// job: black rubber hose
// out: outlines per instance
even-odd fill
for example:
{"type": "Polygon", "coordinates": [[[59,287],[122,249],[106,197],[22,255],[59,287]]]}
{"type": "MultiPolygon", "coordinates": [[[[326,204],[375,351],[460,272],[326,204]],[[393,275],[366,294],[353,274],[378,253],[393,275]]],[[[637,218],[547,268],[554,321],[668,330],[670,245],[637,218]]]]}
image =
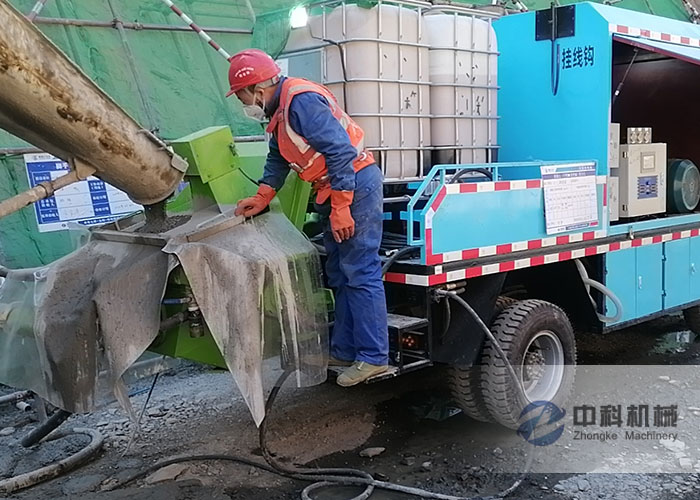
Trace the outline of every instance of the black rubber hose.
{"type": "Polygon", "coordinates": [[[455,292],[444,290],[439,290],[435,293],[446,296],[454,300],[470,314],[492,344],[498,355],[503,362],[516,389],[516,393],[521,403],[525,406],[529,403],[519,379],[512,365],[508,359],[499,342],[474,309],[463,299],[455,292]]]}
{"type": "MultiPolygon", "coordinates": [[[[525,406],[529,403],[523,387],[513,367],[495,336],[468,302],[463,299],[456,293],[452,291],[442,290],[437,290],[436,293],[450,299],[454,300],[469,313],[480,328],[491,342],[501,360],[503,361],[509,375],[516,389],[516,394],[521,404],[525,406]]],[[[532,451],[528,456],[524,472],[519,479],[514,482],[510,487],[499,494],[499,498],[505,497],[514,491],[519,487],[529,474],[536,454],[532,451]]]]}
{"type": "Polygon", "coordinates": [[[407,246],[397,251],[393,254],[389,258],[382,266],[382,276],[384,276],[392,265],[401,258],[415,250],[417,250],[421,247],[407,246]]]}
{"type": "Polygon", "coordinates": [[[30,447],[36,444],[49,434],[60,426],[72,413],[62,409],[60,409],[50,417],[41,425],[32,431],[21,440],[21,445],[26,448],[30,447]]]}
{"type": "Polygon", "coordinates": [[[452,176],[448,182],[448,184],[453,184],[460,180],[465,174],[473,172],[479,173],[483,175],[492,181],[493,179],[493,174],[488,170],[484,168],[466,168],[468,169],[463,169],[459,171],[452,176]]]}
{"type": "MultiPolygon", "coordinates": [[[[160,462],[130,477],[108,490],[116,489],[165,466],[188,461],[215,460],[231,461],[244,464],[293,479],[314,482],[302,491],[302,500],[312,500],[310,493],[321,488],[335,486],[365,486],[365,491],[350,500],[367,500],[376,488],[403,493],[420,498],[442,500],[485,500],[503,498],[517,489],[528,473],[526,472],[507,489],[494,496],[460,497],[436,493],[388,482],[375,480],[370,474],[362,470],[346,468],[318,468],[310,469],[289,467],[277,461],[267,446],[267,433],[268,423],[275,402],[281,388],[289,376],[293,373],[293,369],[287,369],[279,376],[265,404],[266,414],[259,428],[259,441],[261,452],[267,463],[263,464],[247,458],[234,455],[197,455],[180,457],[160,462]]],[[[441,290],[437,292],[455,300],[470,313],[496,347],[497,352],[509,369],[509,373],[517,387],[522,391],[522,387],[508,359],[495,337],[471,306],[454,292],[441,290]]],[[[528,471],[534,458],[534,453],[530,453],[526,469],[528,471]]],[[[524,397],[524,391],[520,394],[524,397]]],[[[408,247],[404,250],[413,249],[408,247]]]]}
{"type": "Polygon", "coordinates": [[[235,462],[258,468],[268,472],[301,481],[314,482],[303,490],[301,496],[302,500],[312,500],[309,494],[318,489],[331,486],[364,486],[365,490],[359,495],[347,500],[367,500],[376,488],[404,493],[413,496],[427,499],[446,500],[489,500],[499,497],[459,497],[429,492],[424,490],[376,480],[367,472],[355,469],[339,468],[307,469],[291,468],[279,463],[274,457],[267,446],[267,423],[276,399],[283,384],[294,371],[288,369],[278,378],[266,402],[266,415],[260,427],[259,434],[260,449],[267,463],[261,463],[251,459],[235,455],[193,455],[174,458],[157,463],[131,476],[124,481],[106,489],[109,491],[120,488],[161,468],[170,465],[185,462],[215,460],[235,462]]]}

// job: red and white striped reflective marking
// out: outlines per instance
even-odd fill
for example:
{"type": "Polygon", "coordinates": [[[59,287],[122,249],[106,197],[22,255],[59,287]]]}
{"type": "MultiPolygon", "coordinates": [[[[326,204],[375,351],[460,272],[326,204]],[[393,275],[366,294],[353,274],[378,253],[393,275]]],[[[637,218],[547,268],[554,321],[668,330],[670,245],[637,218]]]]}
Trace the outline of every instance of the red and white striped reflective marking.
{"type": "Polygon", "coordinates": [[[610,24],[609,26],[610,32],[625,35],[644,38],[659,41],[695,47],[700,47],[700,39],[673,34],[622,25],[610,24]]]}
{"type": "Polygon", "coordinates": [[[607,232],[600,230],[551,237],[503,244],[453,252],[447,252],[443,254],[432,255],[434,261],[431,265],[464,260],[467,260],[495,255],[502,255],[525,250],[533,250],[552,246],[569,244],[584,241],[588,241],[605,237],[607,232]]]}
{"type": "MultiPolygon", "coordinates": [[[[605,231],[593,231],[525,241],[515,242],[470,249],[454,251],[438,254],[433,254],[433,232],[432,228],[433,220],[435,214],[447,195],[453,194],[504,191],[528,189],[542,189],[542,183],[541,178],[531,180],[501,181],[492,182],[451,184],[443,185],[426,214],[425,225],[426,265],[434,265],[495,255],[499,255],[557,245],[561,245],[600,238],[606,235],[605,231]]],[[[607,207],[607,176],[596,176],[596,183],[604,185],[603,206],[607,207]]]]}
{"type": "Polygon", "coordinates": [[[453,271],[443,272],[441,266],[435,266],[435,275],[420,275],[397,273],[386,273],[384,280],[390,282],[421,286],[431,286],[471,278],[564,261],[610,252],[687,238],[700,236],[700,229],[692,229],[612,243],[592,246],[579,249],[553,253],[463,269],[453,271]]]}
{"type": "Polygon", "coordinates": [[[160,0],[166,5],[176,14],[189,26],[207,43],[221,55],[228,60],[231,58],[231,55],[220,46],[200,27],[188,16],[170,0],[160,0]]]}

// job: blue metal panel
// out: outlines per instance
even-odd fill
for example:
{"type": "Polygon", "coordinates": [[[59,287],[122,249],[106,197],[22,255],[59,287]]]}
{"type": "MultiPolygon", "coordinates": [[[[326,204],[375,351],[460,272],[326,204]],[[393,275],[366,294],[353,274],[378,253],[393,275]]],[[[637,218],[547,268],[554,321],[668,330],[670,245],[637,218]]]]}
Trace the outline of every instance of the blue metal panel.
{"type": "Polygon", "coordinates": [[[672,241],[664,243],[664,308],[671,308],[692,301],[690,289],[690,280],[691,276],[690,263],[690,252],[691,238],[672,241]]]}
{"type": "MultiPolygon", "coordinates": [[[[618,322],[624,322],[636,318],[636,296],[637,290],[636,267],[636,249],[633,248],[625,250],[617,251],[606,254],[605,260],[606,268],[606,286],[615,293],[622,303],[623,309],[623,314],[621,318],[618,322]]],[[[606,314],[610,316],[615,315],[616,311],[615,305],[607,298],[606,307],[606,314]]]]}
{"type": "MultiPolygon", "coordinates": [[[[506,163],[468,166],[454,165],[438,165],[433,167],[407,206],[408,245],[422,246],[422,262],[427,263],[427,254],[439,254],[509,243],[523,242],[555,237],[547,234],[543,189],[541,185],[541,166],[568,166],[569,162],[506,163]],[[460,192],[460,184],[446,184],[446,180],[464,167],[473,168],[477,166],[492,169],[496,183],[462,183],[462,187],[469,185],[475,192],[460,192]],[[420,213],[413,210],[425,193],[433,191],[420,213]],[[527,180],[537,180],[534,186],[527,187],[527,180]],[[508,182],[499,181],[520,181],[515,188],[508,182]],[[431,228],[431,237],[427,239],[427,228],[431,228]],[[420,224],[420,228],[415,228],[415,222],[420,224]]],[[[602,205],[604,198],[604,184],[597,184],[598,219],[596,224],[585,228],[581,227],[555,236],[601,230],[605,231],[607,223],[606,211],[602,205]]],[[[593,162],[586,162],[589,166],[593,166],[593,162]]]]}
{"type": "Polygon", "coordinates": [[[610,118],[610,110],[612,62],[612,45],[608,22],[589,4],[577,4],[576,9],[576,36],[558,39],[559,65],[559,85],[555,96],[552,87],[552,50],[551,41],[535,41],[535,12],[502,17],[494,23],[499,43],[499,112],[501,116],[498,129],[501,161],[554,160],[565,158],[577,160],[592,159],[598,161],[598,174],[607,174],[608,129],[610,118]]]}
{"type": "Polygon", "coordinates": [[[669,215],[664,217],[646,221],[618,224],[611,226],[608,231],[609,235],[627,234],[631,231],[636,232],[646,230],[668,228],[670,233],[674,226],[696,223],[700,222],[700,214],[689,214],[687,215],[669,215]]]}
{"type": "MultiPolygon", "coordinates": [[[[636,319],[662,310],[662,295],[663,291],[662,268],[663,244],[656,244],[607,253],[606,258],[606,284],[619,298],[623,306],[623,314],[618,323],[636,319]]],[[[615,315],[615,305],[608,299],[606,303],[606,310],[608,315],[615,315]]]]}
{"type": "Polygon", "coordinates": [[[640,317],[657,312],[662,310],[662,295],[663,291],[662,274],[662,244],[656,244],[652,245],[637,247],[636,252],[637,288],[636,311],[636,316],[640,317]]]}
{"type": "Polygon", "coordinates": [[[700,237],[690,238],[690,257],[689,261],[690,275],[689,293],[692,301],[700,300],[700,237]]]}
{"type": "Polygon", "coordinates": [[[527,240],[543,237],[546,233],[544,213],[543,191],[539,188],[515,191],[475,193],[452,195],[446,196],[433,220],[433,251],[439,253],[527,240]]]}

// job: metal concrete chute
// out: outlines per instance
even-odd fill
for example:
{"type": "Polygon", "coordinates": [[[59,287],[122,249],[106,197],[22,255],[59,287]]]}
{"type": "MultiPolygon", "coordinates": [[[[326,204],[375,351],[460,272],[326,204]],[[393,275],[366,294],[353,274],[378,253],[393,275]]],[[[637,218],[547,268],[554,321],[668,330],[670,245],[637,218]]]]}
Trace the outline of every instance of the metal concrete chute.
{"type": "Polygon", "coordinates": [[[102,90],[76,65],[29,21],[5,0],[0,0],[0,17],[3,27],[0,34],[0,127],[48,152],[68,162],[73,168],[70,179],[51,183],[10,199],[0,205],[0,217],[37,200],[51,195],[53,190],[92,174],[125,191],[135,202],[148,205],[164,200],[173,192],[183,176],[187,166],[186,162],[172,152],[149,131],[144,129],[102,90]]]}

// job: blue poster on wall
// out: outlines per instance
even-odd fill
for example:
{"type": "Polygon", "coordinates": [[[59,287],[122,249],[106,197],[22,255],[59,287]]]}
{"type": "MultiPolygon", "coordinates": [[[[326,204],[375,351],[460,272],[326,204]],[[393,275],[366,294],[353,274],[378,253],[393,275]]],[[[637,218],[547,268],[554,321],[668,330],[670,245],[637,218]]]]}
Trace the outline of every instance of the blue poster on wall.
{"type": "MultiPolygon", "coordinates": [[[[77,223],[88,226],[108,223],[131,213],[142,210],[141,206],[131,201],[125,193],[95,177],[90,178],[67,186],[55,192],[53,196],[37,202],[34,205],[39,231],[44,232],[55,231],[67,228],[69,223],[77,223]]],[[[30,186],[34,187],[42,182],[51,181],[69,172],[69,165],[62,160],[46,153],[25,154],[24,158],[30,186]]]]}

